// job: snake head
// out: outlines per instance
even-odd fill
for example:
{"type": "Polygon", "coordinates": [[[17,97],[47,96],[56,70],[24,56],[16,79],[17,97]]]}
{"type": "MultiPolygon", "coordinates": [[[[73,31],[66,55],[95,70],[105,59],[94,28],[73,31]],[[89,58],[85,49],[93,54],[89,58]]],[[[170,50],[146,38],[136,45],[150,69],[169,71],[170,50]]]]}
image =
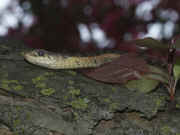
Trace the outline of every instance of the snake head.
{"type": "Polygon", "coordinates": [[[45,50],[42,50],[40,49],[35,52],[36,54],[36,55],[40,56],[44,56],[45,54],[45,50]]]}
{"type": "Polygon", "coordinates": [[[54,69],[54,66],[57,61],[57,58],[55,53],[51,52],[41,49],[35,49],[35,50],[27,52],[24,54],[24,58],[29,62],[33,64],[48,68],[50,68],[54,69]]]}

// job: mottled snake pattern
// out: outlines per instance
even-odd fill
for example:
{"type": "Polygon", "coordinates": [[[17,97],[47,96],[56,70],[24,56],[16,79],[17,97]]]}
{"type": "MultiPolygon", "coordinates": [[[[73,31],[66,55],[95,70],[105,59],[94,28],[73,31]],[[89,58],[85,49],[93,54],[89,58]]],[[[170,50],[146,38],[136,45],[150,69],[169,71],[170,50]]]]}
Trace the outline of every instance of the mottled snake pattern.
{"type": "Polygon", "coordinates": [[[27,52],[24,53],[24,58],[29,62],[36,65],[47,68],[52,69],[72,69],[85,68],[89,68],[98,67],[106,63],[110,62],[114,59],[120,57],[120,54],[112,53],[107,53],[96,56],[89,56],[85,57],[77,56],[70,56],[48,51],[41,49],[35,49],[35,50],[27,52]]]}

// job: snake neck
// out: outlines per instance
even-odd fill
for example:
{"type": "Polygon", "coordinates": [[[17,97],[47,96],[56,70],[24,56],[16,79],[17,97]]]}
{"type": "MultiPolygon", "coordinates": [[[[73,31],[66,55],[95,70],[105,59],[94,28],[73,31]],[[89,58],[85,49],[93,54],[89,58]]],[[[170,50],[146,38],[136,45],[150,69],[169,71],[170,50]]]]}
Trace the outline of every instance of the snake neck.
{"type": "Polygon", "coordinates": [[[116,58],[120,57],[120,54],[111,53],[99,55],[97,56],[82,57],[72,56],[67,56],[60,54],[55,53],[40,49],[41,50],[35,50],[28,52],[24,54],[24,58],[29,62],[36,65],[47,68],[52,69],[70,69],[85,68],[89,68],[101,66],[101,65],[111,61],[116,58]]]}
{"type": "Polygon", "coordinates": [[[63,61],[63,62],[61,61],[57,62],[55,66],[53,67],[56,67],[58,69],[70,69],[85,68],[89,68],[98,67],[108,62],[110,62],[114,59],[120,57],[120,55],[118,54],[105,54],[97,56],[83,57],[70,57],[63,61]]]}

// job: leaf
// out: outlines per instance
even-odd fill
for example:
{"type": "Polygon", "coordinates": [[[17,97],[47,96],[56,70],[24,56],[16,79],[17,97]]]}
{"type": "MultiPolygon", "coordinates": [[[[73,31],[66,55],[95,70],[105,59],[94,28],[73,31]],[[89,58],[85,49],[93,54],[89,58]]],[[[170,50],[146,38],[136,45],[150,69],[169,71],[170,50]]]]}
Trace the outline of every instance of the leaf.
{"type": "Polygon", "coordinates": [[[141,92],[146,93],[151,91],[155,89],[159,83],[159,82],[168,83],[168,75],[163,69],[150,65],[148,65],[149,69],[149,72],[144,75],[141,79],[137,80],[128,81],[126,85],[125,85],[128,89],[133,90],[137,90],[141,92]]]}
{"type": "Polygon", "coordinates": [[[178,60],[177,59],[175,65],[174,63],[173,71],[175,80],[178,80],[180,77],[180,61],[178,60]]]}
{"type": "Polygon", "coordinates": [[[110,83],[124,83],[130,80],[139,79],[140,79],[142,75],[148,72],[148,66],[144,60],[144,59],[137,57],[137,55],[135,54],[126,54],[122,55],[118,58],[114,60],[111,62],[104,64],[104,65],[94,69],[84,70],[83,71],[84,74],[89,77],[99,81],[110,83]]]}
{"type": "Polygon", "coordinates": [[[179,38],[175,40],[174,45],[176,49],[180,49],[180,38],[179,38]]]}
{"type": "Polygon", "coordinates": [[[150,79],[157,80],[163,83],[168,83],[168,76],[167,72],[164,71],[164,69],[154,66],[150,65],[148,65],[149,71],[150,72],[146,74],[146,77],[150,79]]]}
{"type": "Polygon", "coordinates": [[[146,47],[153,49],[165,49],[166,48],[167,50],[168,46],[167,45],[162,43],[158,40],[156,40],[152,38],[148,37],[149,38],[140,39],[132,41],[137,44],[135,45],[146,47]]]}
{"type": "Polygon", "coordinates": [[[132,90],[136,90],[140,92],[145,93],[149,92],[155,89],[159,83],[159,81],[155,80],[148,79],[146,76],[142,77],[141,79],[137,80],[127,81],[129,82],[125,85],[128,89],[132,90]]]}
{"type": "MultiPolygon", "coordinates": [[[[146,55],[153,57],[151,58],[153,59],[159,60],[163,62],[164,62],[164,61],[166,58],[168,54],[168,47],[169,47],[168,45],[163,43],[158,40],[148,37],[147,38],[141,39],[139,39],[131,41],[132,42],[136,44],[136,46],[145,47],[144,53],[145,52],[147,52],[143,54],[146,55]]],[[[140,47],[141,51],[143,50],[140,47]]]]}
{"type": "Polygon", "coordinates": [[[143,58],[139,58],[136,54],[126,54],[122,55],[118,58],[100,67],[94,69],[84,70],[83,73],[87,76],[93,79],[104,82],[109,83],[123,83],[130,89],[137,89],[141,91],[142,92],[148,92],[154,89],[159,83],[159,82],[168,83],[168,75],[164,69],[160,68],[155,66],[149,65],[145,62],[143,58]]]}

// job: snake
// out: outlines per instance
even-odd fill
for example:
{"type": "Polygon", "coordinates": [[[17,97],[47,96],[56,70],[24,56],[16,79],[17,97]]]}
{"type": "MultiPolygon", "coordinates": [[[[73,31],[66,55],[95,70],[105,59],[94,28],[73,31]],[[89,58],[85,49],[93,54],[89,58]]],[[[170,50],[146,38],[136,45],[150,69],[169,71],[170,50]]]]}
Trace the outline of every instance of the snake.
{"type": "Polygon", "coordinates": [[[72,56],[58,53],[54,52],[52,52],[42,49],[33,49],[35,50],[28,51],[24,53],[24,56],[25,60],[29,62],[38,66],[44,67],[50,69],[69,69],[88,68],[93,68],[98,67],[106,63],[110,62],[115,59],[120,57],[120,54],[112,53],[107,53],[99,55],[93,56],[75,56],[77,55],[72,56]]]}

